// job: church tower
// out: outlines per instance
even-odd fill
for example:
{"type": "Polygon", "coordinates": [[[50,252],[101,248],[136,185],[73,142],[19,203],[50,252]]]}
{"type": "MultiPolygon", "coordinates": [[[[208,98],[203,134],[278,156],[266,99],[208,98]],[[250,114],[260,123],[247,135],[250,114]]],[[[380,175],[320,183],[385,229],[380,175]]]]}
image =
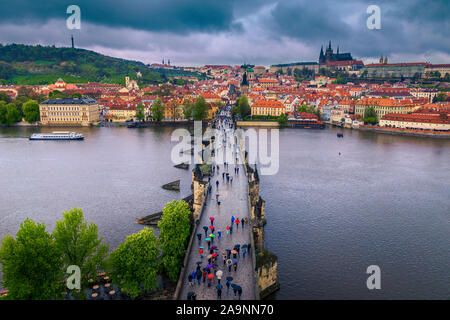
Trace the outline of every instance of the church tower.
{"type": "Polygon", "coordinates": [[[385,56],[384,63],[384,64],[388,64],[388,60],[387,56],[385,56]]]}
{"type": "Polygon", "coordinates": [[[319,63],[323,63],[325,62],[325,58],[323,50],[323,46],[321,46],[321,48],[319,58],[319,63]]]}
{"type": "Polygon", "coordinates": [[[379,60],[379,64],[383,64],[383,57],[382,54],[379,60]]]}
{"type": "Polygon", "coordinates": [[[247,73],[245,72],[243,76],[243,78],[240,87],[241,91],[241,95],[247,95],[249,90],[249,84],[247,78],[247,73]]]}

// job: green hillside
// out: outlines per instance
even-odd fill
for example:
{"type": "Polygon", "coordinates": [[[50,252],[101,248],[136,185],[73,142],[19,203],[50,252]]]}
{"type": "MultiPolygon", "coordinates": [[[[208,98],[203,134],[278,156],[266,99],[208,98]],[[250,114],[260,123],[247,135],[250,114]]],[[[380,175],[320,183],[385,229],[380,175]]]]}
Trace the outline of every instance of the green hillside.
{"type": "Polygon", "coordinates": [[[36,85],[54,83],[60,76],[67,82],[79,83],[91,81],[91,82],[116,83],[124,85],[124,78],[127,74],[133,79],[137,79],[136,73],[140,72],[142,76],[139,80],[140,85],[152,84],[166,82],[168,77],[180,75],[191,76],[198,76],[198,74],[177,70],[151,70],[144,64],[140,62],[110,57],[91,51],[83,49],[59,48],[52,46],[34,46],[17,44],[5,45],[0,44],[0,84],[36,85]]]}

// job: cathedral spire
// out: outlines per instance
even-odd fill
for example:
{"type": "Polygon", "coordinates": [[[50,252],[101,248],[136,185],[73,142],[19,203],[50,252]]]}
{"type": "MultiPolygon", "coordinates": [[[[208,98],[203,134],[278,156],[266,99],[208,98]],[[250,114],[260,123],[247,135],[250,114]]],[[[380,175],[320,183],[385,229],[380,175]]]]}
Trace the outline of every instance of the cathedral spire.
{"type": "Polygon", "coordinates": [[[332,49],[331,44],[331,40],[329,40],[329,48],[328,48],[331,52],[332,49]]]}

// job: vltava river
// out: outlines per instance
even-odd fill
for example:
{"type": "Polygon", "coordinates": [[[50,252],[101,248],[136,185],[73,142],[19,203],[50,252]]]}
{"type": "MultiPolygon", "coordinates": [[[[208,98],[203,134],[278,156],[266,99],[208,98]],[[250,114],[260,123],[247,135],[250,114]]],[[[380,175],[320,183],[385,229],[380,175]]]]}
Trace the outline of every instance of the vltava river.
{"type": "Polygon", "coordinates": [[[280,169],[277,175],[261,177],[260,195],[266,200],[266,212],[265,245],[279,257],[278,272],[281,289],[275,296],[281,299],[449,299],[450,292],[450,141],[345,130],[343,140],[335,136],[339,129],[313,130],[285,129],[280,131],[280,169]],[[378,265],[381,270],[381,290],[368,290],[366,284],[367,277],[366,270],[369,265],[378,265]]]}
{"type": "MultiPolygon", "coordinates": [[[[261,195],[266,201],[266,216],[265,243],[279,258],[278,271],[281,289],[275,296],[280,299],[413,298],[449,298],[450,289],[450,141],[395,136],[346,130],[344,139],[336,138],[337,129],[315,130],[284,129],[280,131],[280,170],[275,176],[261,176],[261,195]],[[366,287],[366,267],[373,264],[381,267],[381,291],[369,291],[366,287]]],[[[41,128],[0,128],[0,239],[8,233],[14,235],[25,218],[45,223],[51,231],[64,210],[76,207],[83,209],[86,218],[98,225],[100,234],[113,249],[128,235],[143,228],[135,223],[135,218],[161,210],[166,202],[190,195],[191,172],[174,168],[169,156],[175,143],[170,143],[171,128],[128,129],[115,127],[75,129],[86,136],[85,141],[28,141],[29,134],[39,131],[50,132],[57,129],[41,128]],[[181,193],[163,190],[160,185],[181,178],[181,193]]]]}

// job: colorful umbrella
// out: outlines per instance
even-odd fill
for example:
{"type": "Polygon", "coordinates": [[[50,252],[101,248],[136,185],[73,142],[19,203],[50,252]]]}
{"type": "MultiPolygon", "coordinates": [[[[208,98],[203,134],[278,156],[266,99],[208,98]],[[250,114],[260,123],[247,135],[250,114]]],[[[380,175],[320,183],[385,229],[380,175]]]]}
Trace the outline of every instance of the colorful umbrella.
{"type": "Polygon", "coordinates": [[[214,226],[209,226],[209,227],[212,231],[214,228],[214,226]]]}
{"type": "Polygon", "coordinates": [[[218,254],[217,253],[213,253],[212,256],[213,257],[217,257],[218,254]]]}
{"type": "Polygon", "coordinates": [[[213,279],[214,278],[214,274],[210,273],[209,275],[208,273],[208,279],[213,279]]]}
{"type": "Polygon", "coordinates": [[[232,250],[231,253],[233,254],[237,254],[237,251],[236,250],[232,250]]]}
{"type": "Polygon", "coordinates": [[[204,249],[204,247],[203,246],[199,246],[200,249],[204,249]]]}
{"type": "Polygon", "coordinates": [[[214,267],[210,264],[206,266],[206,268],[210,268],[214,267]]]}
{"type": "Polygon", "coordinates": [[[211,247],[213,250],[218,249],[217,246],[213,246],[211,247]]]}
{"type": "Polygon", "coordinates": [[[233,280],[233,277],[229,276],[226,278],[226,280],[231,281],[233,280]]]}
{"type": "Polygon", "coordinates": [[[212,217],[208,218],[212,221],[214,221],[214,217],[212,217]]]}
{"type": "Polygon", "coordinates": [[[214,234],[210,234],[211,239],[212,238],[215,238],[215,235],[214,234]]]}
{"type": "Polygon", "coordinates": [[[209,238],[205,238],[205,241],[210,241],[212,239],[209,238]]]}
{"type": "Polygon", "coordinates": [[[210,259],[212,256],[213,255],[209,255],[208,254],[207,259],[210,259]]]}

